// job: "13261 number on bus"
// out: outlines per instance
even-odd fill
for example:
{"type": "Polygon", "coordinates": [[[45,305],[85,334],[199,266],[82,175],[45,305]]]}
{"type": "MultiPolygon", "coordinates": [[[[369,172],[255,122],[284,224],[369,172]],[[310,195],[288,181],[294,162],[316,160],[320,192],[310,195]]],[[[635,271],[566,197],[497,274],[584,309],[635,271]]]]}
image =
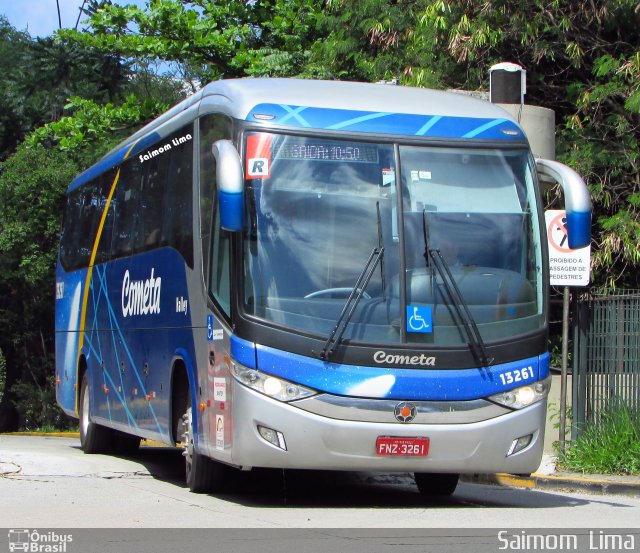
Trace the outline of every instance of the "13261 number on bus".
{"type": "Polygon", "coordinates": [[[511,371],[506,372],[499,375],[503,385],[507,385],[520,382],[524,382],[535,378],[534,372],[532,366],[529,366],[522,369],[518,369],[511,371]]]}

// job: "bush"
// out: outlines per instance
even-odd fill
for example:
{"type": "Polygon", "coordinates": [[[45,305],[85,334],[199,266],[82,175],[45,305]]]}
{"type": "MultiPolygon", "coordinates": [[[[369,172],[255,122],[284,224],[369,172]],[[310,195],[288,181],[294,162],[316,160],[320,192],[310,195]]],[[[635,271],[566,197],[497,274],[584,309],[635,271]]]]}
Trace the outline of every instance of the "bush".
{"type": "Polygon", "coordinates": [[[632,474],[640,473],[640,411],[632,408],[622,401],[614,401],[603,411],[598,424],[588,424],[579,438],[575,441],[567,444],[565,451],[559,455],[559,466],[564,470],[580,472],[601,473],[632,474]]]}

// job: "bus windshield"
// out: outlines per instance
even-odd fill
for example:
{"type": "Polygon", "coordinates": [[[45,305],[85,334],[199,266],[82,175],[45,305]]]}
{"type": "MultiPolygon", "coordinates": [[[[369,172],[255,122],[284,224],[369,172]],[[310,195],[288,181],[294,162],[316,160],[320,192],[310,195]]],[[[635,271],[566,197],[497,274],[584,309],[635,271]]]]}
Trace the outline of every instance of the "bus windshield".
{"type": "Polygon", "coordinates": [[[246,213],[244,239],[244,308],[247,314],[298,333],[328,337],[374,250],[384,252],[364,288],[341,339],[351,342],[384,344],[421,343],[442,346],[458,346],[469,343],[457,303],[463,300],[485,343],[537,330],[545,324],[539,220],[532,158],[526,149],[479,149],[371,143],[267,133],[246,134],[246,213]],[[461,295],[453,297],[442,270],[435,270],[429,249],[442,260],[461,295]]]}

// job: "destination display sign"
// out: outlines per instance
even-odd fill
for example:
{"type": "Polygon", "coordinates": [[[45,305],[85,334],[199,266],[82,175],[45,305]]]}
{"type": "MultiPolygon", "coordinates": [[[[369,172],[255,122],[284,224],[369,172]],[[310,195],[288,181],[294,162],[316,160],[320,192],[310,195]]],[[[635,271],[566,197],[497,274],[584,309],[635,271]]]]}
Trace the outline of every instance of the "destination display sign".
{"type": "Polygon", "coordinates": [[[276,148],[275,159],[326,161],[372,163],[378,163],[378,150],[376,146],[363,143],[344,143],[333,141],[327,141],[311,139],[299,139],[288,137],[276,148]]]}

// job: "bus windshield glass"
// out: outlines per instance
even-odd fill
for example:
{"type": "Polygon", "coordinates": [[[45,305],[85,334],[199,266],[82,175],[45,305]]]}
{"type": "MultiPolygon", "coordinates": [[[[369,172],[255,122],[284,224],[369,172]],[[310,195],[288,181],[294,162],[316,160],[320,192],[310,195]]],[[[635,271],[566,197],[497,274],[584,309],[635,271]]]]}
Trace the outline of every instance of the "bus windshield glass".
{"type": "Polygon", "coordinates": [[[454,147],[410,146],[341,140],[262,133],[248,133],[245,145],[246,211],[244,239],[244,308],[247,314],[293,331],[326,338],[331,332],[373,251],[383,251],[342,336],[343,341],[380,344],[421,343],[443,346],[459,346],[469,342],[456,304],[463,300],[485,343],[539,330],[544,323],[541,247],[533,164],[527,149],[474,149],[454,147]],[[442,258],[461,296],[453,297],[441,271],[435,270],[428,249],[442,258]]]}

